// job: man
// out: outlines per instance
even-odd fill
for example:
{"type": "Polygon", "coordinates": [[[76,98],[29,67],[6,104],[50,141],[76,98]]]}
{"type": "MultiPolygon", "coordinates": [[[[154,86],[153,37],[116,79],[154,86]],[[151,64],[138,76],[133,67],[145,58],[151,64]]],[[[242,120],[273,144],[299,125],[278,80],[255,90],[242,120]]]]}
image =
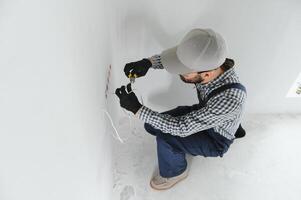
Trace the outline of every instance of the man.
{"type": "Polygon", "coordinates": [[[126,64],[124,70],[127,77],[139,77],[144,76],[151,67],[154,69],[165,69],[170,73],[179,75],[182,81],[186,83],[195,84],[197,91],[199,103],[191,106],[180,106],[174,109],[161,113],[156,112],[145,106],[140,104],[136,96],[132,91],[131,84],[116,89],[115,93],[119,97],[121,106],[126,109],[134,113],[137,117],[145,122],[144,126],[145,130],[156,137],[159,169],[159,174],[152,178],[150,182],[151,187],[158,190],[168,189],[181,180],[187,177],[188,173],[185,155],[188,154],[195,156],[200,155],[206,157],[222,157],[232,143],[235,138],[244,136],[244,131],[240,125],[241,120],[246,98],[246,92],[244,86],[239,83],[239,79],[234,70],[234,61],[226,57],[226,44],[222,37],[217,33],[210,29],[193,29],[185,36],[179,45],[164,51],[159,55],[155,55],[147,59],[145,58],[139,61],[126,64]]]}

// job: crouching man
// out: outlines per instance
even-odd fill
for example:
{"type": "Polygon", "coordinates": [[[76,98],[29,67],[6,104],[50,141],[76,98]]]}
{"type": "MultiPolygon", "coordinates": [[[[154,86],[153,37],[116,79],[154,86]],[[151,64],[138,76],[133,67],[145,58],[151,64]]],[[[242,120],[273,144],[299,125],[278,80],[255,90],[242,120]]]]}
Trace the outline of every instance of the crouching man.
{"type": "Polygon", "coordinates": [[[164,69],[173,74],[179,75],[182,81],[189,84],[195,84],[199,101],[198,103],[190,106],[179,106],[171,110],[161,113],[154,111],[140,103],[131,88],[131,84],[116,89],[115,93],[119,97],[121,107],[133,112],[135,116],[145,122],[145,130],[156,137],[157,145],[157,152],[159,168],[159,174],[153,177],[150,183],[151,187],[158,190],[168,189],[181,180],[187,177],[188,173],[187,162],[185,156],[187,154],[194,156],[214,157],[223,156],[233,142],[236,137],[243,137],[245,133],[240,124],[246,99],[246,89],[240,82],[238,77],[234,69],[234,61],[227,57],[226,45],[224,39],[217,33],[210,29],[194,29],[185,35],[180,44],[164,51],[159,55],[126,64],[124,68],[125,75],[130,78],[144,76],[150,68],[157,69],[164,69]]]}

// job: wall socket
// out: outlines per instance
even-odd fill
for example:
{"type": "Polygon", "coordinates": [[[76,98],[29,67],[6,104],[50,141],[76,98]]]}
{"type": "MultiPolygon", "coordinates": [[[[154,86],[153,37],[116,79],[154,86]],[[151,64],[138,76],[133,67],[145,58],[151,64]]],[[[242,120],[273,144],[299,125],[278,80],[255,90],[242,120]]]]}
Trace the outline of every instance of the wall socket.
{"type": "Polygon", "coordinates": [[[109,88],[111,73],[111,69],[112,69],[111,65],[109,65],[107,73],[106,81],[105,90],[105,98],[107,99],[108,98],[109,88]]]}
{"type": "Polygon", "coordinates": [[[286,96],[287,98],[294,97],[301,97],[301,72],[291,87],[286,96]]]}

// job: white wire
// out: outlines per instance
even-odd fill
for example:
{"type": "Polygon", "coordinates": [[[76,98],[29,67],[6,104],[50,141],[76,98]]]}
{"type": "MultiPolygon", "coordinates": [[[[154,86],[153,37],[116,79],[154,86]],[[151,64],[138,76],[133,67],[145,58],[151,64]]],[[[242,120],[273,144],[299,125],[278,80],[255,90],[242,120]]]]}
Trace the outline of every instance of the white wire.
{"type": "MultiPolygon", "coordinates": [[[[113,133],[112,135],[115,139],[120,141],[120,142],[124,144],[124,142],[120,136],[116,128],[110,115],[106,109],[102,108],[101,108],[107,116],[109,118],[111,125],[113,128],[116,134],[116,137],[113,133]]],[[[130,123],[130,129],[132,133],[133,130],[132,124],[132,119],[129,113],[126,113],[125,109],[123,109],[123,112],[128,116],[130,123]]],[[[142,96],[140,95],[141,104],[144,105],[142,96]]],[[[114,94],[115,96],[115,93],[109,93],[112,95],[114,94]]],[[[138,89],[133,89],[136,90],[138,89]]],[[[133,92],[132,90],[131,92],[133,92]]]]}
{"type": "Polygon", "coordinates": [[[117,138],[113,133],[112,136],[116,139],[118,139],[121,143],[125,143],[124,142],[121,138],[116,128],[110,115],[107,111],[106,109],[102,109],[104,112],[108,117],[115,132],[117,136],[117,138]]]}

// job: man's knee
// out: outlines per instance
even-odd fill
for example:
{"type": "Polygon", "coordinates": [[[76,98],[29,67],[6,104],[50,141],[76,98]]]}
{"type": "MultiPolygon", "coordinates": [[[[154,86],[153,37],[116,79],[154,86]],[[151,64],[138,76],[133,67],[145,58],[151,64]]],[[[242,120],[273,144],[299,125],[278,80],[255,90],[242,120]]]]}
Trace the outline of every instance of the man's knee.
{"type": "Polygon", "coordinates": [[[172,150],[172,148],[170,144],[168,144],[170,143],[166,141],[166,138],[163,138],[163,137],[159,135],[160,136],[156,136],[156,141],[158,150],[159,150],[158,154],[159,153],[163,153],[161,152],[160,152],[161,150],[165,150],[166,151],[167,149],[172,150]]]}

